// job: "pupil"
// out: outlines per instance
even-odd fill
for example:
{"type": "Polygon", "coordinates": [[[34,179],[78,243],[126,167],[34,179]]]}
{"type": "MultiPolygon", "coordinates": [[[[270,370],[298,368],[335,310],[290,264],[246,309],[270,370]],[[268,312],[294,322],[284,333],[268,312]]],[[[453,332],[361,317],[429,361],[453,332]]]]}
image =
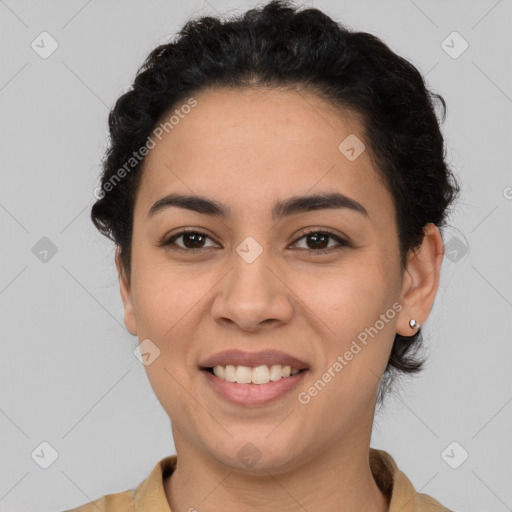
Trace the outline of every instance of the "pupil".
{"type": "Polygon", "coordinates": [[[195,243],[193,240],[192,244],[192,248],[195,248],[196,244],[199,243],[200,245],[200,241],[198,242],[197,237],[198,238],[203,238],[203,235],[196,233],[189,233],[184,235],[184,244],[187,248],[191,248],[188,246],[191,244],[187,244],[187,240],[194,239],[195,239],[195,243]]]}
{"type": "MultiPolygon", "coordinates": [[[[325,243],[325,241],[328,237],[325,235],[319,233],[316,233],[308,235],[313,239],[319,240],[317,239],[319,238],[323,238],[325,243]]],[[[316,242],[314,247],[319,248],[321,244],[322,247],[320,248],[324,248],[328,246],[324,244],[323,245],[321,241],[319,246],[316,242]]]]}

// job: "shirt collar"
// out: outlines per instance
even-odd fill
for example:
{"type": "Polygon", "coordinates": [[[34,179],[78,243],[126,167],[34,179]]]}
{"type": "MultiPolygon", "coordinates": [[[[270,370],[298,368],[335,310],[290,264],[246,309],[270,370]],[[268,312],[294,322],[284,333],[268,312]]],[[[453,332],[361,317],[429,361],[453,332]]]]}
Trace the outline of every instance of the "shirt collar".
{"type": "MultiPolygon", "coordinates": [[[[370,448],[370,467],[377,484],[384,494],[388,495],[390,499],[389,512],[415,512],[419,511],[426,512],[451,512],[446,508],[429,496],[417,492],[407,477],[398,467],[391,455],[384,451],[370,448]]],[[[177,455],[171,455],[160,460],[147,478],[135,490],[134,498],[135,512],[171,512],[164,489],[164,479],[174,471],[177,463],[177,455]]]]}

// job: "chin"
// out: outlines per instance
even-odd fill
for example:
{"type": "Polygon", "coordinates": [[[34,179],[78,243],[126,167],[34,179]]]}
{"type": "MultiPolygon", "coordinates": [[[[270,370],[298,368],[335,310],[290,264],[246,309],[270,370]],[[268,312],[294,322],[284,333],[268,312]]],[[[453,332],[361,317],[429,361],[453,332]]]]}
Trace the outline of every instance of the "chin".
{"type": "Polygon", "coordinates": [[[265,430],[264,434],[252,436],[248,434],[237,436],[224,442],[216,449],[211,452],[214,458],[232,470],[243,474],[261,476],[268,476],[268,473],[277,474],[284,473],[296,467],[303,455],[299,444],[305,440],[293,440],[288,436],[283,439],[273,433],[267,434],[272,430],[265,430]]]}

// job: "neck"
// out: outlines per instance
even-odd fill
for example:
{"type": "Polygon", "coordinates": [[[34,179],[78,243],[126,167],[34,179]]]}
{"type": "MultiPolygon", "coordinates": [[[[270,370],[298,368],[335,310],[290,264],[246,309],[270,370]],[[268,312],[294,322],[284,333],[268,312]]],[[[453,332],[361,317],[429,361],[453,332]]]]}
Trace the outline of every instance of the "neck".
{"type": "Polygon", "coordinates": [[[346,512],[388,512],[390,499],[379,489],[372,474],[369,463],[369,443],[353,440],[334,446],[294,466],[293,470],[281,471],[268,470],[255,476],[243,473],[222,464],[197,449],[197,445],[190,444],[177,432],[173,432],[178,454],[178,463],[175,471],[164,483],[165,492],[172,512],[183,512],[196,510],[202,512],[251,510],[265,512],[285,512],[301,510],[316,512],[331,510],[346,512]]]}

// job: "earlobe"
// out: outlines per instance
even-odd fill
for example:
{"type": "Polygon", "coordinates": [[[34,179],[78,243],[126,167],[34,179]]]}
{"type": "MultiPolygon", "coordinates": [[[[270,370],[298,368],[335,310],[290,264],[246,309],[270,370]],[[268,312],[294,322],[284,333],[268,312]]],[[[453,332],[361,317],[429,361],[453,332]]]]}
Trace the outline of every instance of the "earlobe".
{"type": "Polygon", "coordinates": [[[127,329],[132,335],[137,335],[136,321],[135,316],[132,296],[130,279],[127,275],[121,261],[121,250],[119,246],[116,248],[115,263],[117,268],[121,295],[124,311],[124,322],[127,329]]]}
{"type": "Polygon", "coordinates": [[[404,336],[412,336],[417,333],[418,327],[412,323],[412,328],[410,323],[412,319],[421,326],[426,320],[432,308],[439,284],[441,267],[444,253],[444,244],[438,227],[430,222],[425,228],[423,241],[420,247],[408,255],[407,266],[404,275],[401,304],[402,308],[397,321],[397,333],[404,336]]]}

